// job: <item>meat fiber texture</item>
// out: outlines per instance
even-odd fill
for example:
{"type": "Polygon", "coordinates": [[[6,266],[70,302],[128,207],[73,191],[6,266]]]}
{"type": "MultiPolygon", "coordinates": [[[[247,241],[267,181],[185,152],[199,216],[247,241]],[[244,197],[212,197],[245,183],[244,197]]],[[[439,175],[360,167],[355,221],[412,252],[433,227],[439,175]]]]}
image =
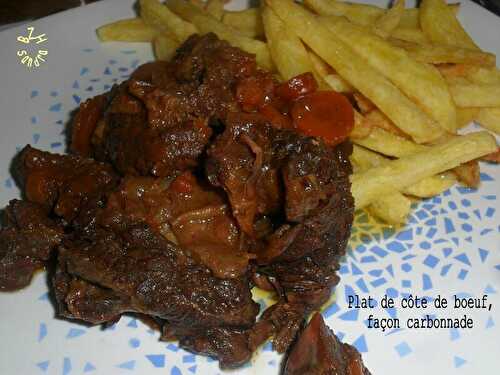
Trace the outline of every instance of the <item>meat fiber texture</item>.
{"type": "Polygon", "coordinates": [[[353,202],[349,185],[351,145],[346,142],[334,147],[274,123],[258,111],[242,106],[238,96],[238,86],[242,81],[265,82],[266,98],[273,102],[274,77],[256,68],[254,57],[210,35],[190,37],[181,47],[173,61],[148,63],[138,68],[129,79],[105,94],[93,98],[82,104],[73,122],[69,155],[55,155],[26,146],[15,159],[16,180],[24,192],[24,200],[11,201],[0,234],[0,290],[13,290],[27,286],[33,273],[51,262],[56,263],[52,277],[59,315],[94,324],[116,322],[125,311],[151,317],[162,326],[162,338],[179,340],[186,349],[218,358],[222,367],[237,367],[247,362],[256,348],[272,335],[276,351],[285,351],[294,339],[306,316],[325,302],[336,283],[339,258],[344,254],[353,217],[353,202]],[[278,302],[263,313],[258,322],[259,305],[252,300],[251,289],[256,286],[275,292],[278,302]]]}

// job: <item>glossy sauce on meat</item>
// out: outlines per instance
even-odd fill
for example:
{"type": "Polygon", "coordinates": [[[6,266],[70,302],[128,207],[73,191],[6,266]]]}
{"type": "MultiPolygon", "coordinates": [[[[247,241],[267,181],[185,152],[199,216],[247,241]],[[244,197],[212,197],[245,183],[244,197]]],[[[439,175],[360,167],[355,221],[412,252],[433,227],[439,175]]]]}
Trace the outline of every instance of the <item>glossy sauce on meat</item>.
{"type": "Polygon", "coordinates": [[[352,126],[352,109],[345,98],[335,93],[319,91],[310,72],[280,84],[271,73],[257,69],[254,57],[211,35],[192,36],[181,46],[172,62],[150,62],[138,68],[127,81],[82,104],[72,126],[71,155],[54,155],[27,146],[17,158],[15,169],[26,200],[10,203],[6,223],[0,233],[0,289],[9,290],[27,286],[34,271],[53,259],[57,263],[53,283],[60,316],[98,324],[117,321],[124,312],[150,316],[162,324],[162,339],[178,339],[184,348],[218,358],[222,367],[236,367],[248,361],[257,347],[273,335],[273,348],[284,353],[296,337],[306,316],[324,303],[339,280],[336,271],[350,234],[354,206],[349,184],[351,146],[345,140],[352,126]],[[257,321],[259,306],[252,299],[251,290],[255,284],[275,292],[278,302],[265,311],[257,321]]]}

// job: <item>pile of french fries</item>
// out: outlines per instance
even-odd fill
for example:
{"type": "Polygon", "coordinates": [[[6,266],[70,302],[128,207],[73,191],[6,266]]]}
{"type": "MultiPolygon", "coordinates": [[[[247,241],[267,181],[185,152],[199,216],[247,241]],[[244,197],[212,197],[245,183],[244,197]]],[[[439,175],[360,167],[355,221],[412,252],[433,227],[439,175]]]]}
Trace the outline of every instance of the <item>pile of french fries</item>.
{"type": "Polygon", "coordinates": [[[224,0],[168,0],[164,4],[156,0],[139,0],[139,17],[118,21],[101,27],[96,31],[101,41],[151,42],[157,59],[168,60],[172,58],[180,44],[192,34],[213,32],[231,44],[255,55],[258,65],[284,80],[305,72],[313,72],[321,89],[343,92],[355,105],[355,126],[350,138],[354,142],[352,188],[356,208],[363,208],[390,224],[404,223],[416,198],[427,198],[439,194],[458,182],[476,188],[480,183],[478,159],[499,162],[499,148],[492,133],[500,134],[500,71],[496,67],[496,56],[479,48],[457,20],[458,4],[448,4],[443,0],[422,0],[419,8],[406,8],[403,0],[398,0],[388,9],[365,4],[357,4],[332,0],[305,0],[300,4],[290,0],[262,0],[260,7],[237,11],[224,10],[224,0]],[[458,131],[473,121],[488,130],[459,136],[458,131]]]}

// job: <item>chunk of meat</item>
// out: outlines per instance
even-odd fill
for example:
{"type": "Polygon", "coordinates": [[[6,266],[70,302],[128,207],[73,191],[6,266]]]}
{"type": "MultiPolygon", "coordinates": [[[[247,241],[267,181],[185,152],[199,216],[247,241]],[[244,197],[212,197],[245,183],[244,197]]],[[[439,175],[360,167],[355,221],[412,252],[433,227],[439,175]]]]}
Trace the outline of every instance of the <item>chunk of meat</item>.
{"type": "Polygon", "coordinates": [[[126,177],[117,190],[110,194],[104,211],[101,216],[104,222],[112,226],[118,223],[138,223],[145,222],[154,230],[183,248],[197,261],[210,269],[217,278],[234,278],[246,274],[250,257],[240,237],[240,233],[223,197],[220,193],[209,186],[202,186],[190,172],[186,172],[173,180],[144,177],[126,177]]]}
{"type": "Polygon", "coordinates": [[[97,162],[91,159],[82,158],[77,156],[53,154],[35,149],[28,145],[21,152],[17,159],[19,178],[20,182],[24,189],[25,196],[29,201],[40,204],[52,211],[57,215],[69,222],[77,216],[80,209],[86,202],[99,196],[116,185],[117,179],[110,165],[97,162]]]}
{"type": "Polygon", "coordinates": [[[99,121],[103,116],[108,101],[106,95],[99,95],[90,99],[89,99],[80,105],[79,109],[73,121],[71,135],[71,151],[80,156],[87,157],[91,156],[91,150],[92,152],[91,143],[92,137],[99,121]]]}
{"type": "Polygon", "coordinates": [[[47,210],[38,204],[13,199],[5,210],[5,222],[3,227],[0,231],[0,291],[9,291],[19,289],[28,285],[35,271],[43,267],[53,251],[63,238],[64,233],[62,227],[47,217],[47,210]]]}
{"type": "MultiPolygon", "coordinates": [[[[192,36],[183,44],[172,62],[152,62],[137,68],[130,79],[82,105],[72,127],[72,156],[53,155],[26,146],[14,166],[27,199],[0,232],[0,287],[12,289],[27,284],[34,269],[41,267],[57,247],[57,264],[53,282],[60,316],[96,324],[116,322],[123,313],[143,314],[162,324],[164,339],[177,339],[185,349],[219,358],[222,367],[237,367],[248,361],[252,353],[272,335],[274,348],[284,353],[296,337],[306,316],[325,302],[339,279],[336,273],[349,236],[353,213],[349,181],[351,148],[348,142],[333,146],[348,134],[333,134],[329,126],[348,117],[325,117],[323,109],[334,102],[332,92],[318,92],[312,74],[304,74],[279,86],[271,73],[257,70],[254,57],[209,34],[192,36]],[[278,302],[264,312],[256,324],[259,307],[251,298],[252,283],[276,292],[278,302]]],[[[346,112],[350,109],[348,101],[342,98],[346,112]]]]}
{"type": "Polygon", "coordinates": [[[325,324],[321,314],[316,313],[307,326],[302,332],[290,352],[284,368],[283,375],[329,375],[333,374],[342,375],[369,375],[370,373],[363,364],[359,352],[353,347],[347,344],[343,344],[325,324]]]}
{"type": "Polygon", "coordinates": [[[248,345],[248,333],[244,330],[217,327],[205,331],[198,334],[181,337],[180,344],[185,349],[217,358],[222,369],[239,367],[249,361],[253,352],[248,345]]]}
{"type": "MultiPolygon", "coordinates": [[[[207,268],[194,262],[187,254],[170,242],[154,232],[145,224],[125,227],[123,232],[98,231],[93,239],[86,240],[80,239],[65,242],[59,253],[59,264],[70,274],[91,283],[111,290],[121,296],[126,296],[131,300],[126,310],[150,315],[164,319],[174,326],[195,328],[228,326],[247,328],[253,325],[259,306],[252,301],[248,280],[244,276],[237,279],[216,279],[207,268]]],[[[94,318],[86,319],[83,310],[74,317],[90,321],[94,318]]],[[[67,301],[64,297],[59,301],[67,301]]]]}
{"type": "Polygon", "coordinates": [[[82,320],[92,324],[98,324],[116,321],[120,318],[121,314],[129,310],[130,302],[128,297],[119,294],[112,290],[95,285],[67,273],[62,265],[58,265],[56,272],[53,279],[53,285],[56,297],[58,310],[59,315],[68,318],[82,320]]]}
{"type": "Polygon", "coordinates": [[[209,149],[206,167],[208,178],[213,185],[223,187],[227,194],[232,207],[233,214],[237,220],[241,229],[251,237],[254,233],[254,224],[258,215],[272,214],[277,212],[282,202],[282,196],[279,179],[273,164],[272,144],[274,129],[267,124],[267,120],[259,114],[229,113],[226,119],[226,128],[223,134],[219,136],[209,149]]]}
{"type": "Polygon", "coordinates": [[[103,125],[96,127],[100,137],[94,137],[94,154],[100,160],[110,161],[121,174],[153,175],[159,177],[172,176],[176,173],[195,168],[210,139],[212,132],[208,124],[225,118],[227,111],[237,111],[238,107],[233,89],[237,81],[254,73],[256,69],[255,61],[252,56],[220,40],[213,34],[202,36],[192,36],[183,45],[172,63],[155,62],[139,68],[130,81],[115,91],[115,96],[103,119],[103,125]],[[131,113],[130,96],[136,99],[140,104],[135,112],[131,113]]]}

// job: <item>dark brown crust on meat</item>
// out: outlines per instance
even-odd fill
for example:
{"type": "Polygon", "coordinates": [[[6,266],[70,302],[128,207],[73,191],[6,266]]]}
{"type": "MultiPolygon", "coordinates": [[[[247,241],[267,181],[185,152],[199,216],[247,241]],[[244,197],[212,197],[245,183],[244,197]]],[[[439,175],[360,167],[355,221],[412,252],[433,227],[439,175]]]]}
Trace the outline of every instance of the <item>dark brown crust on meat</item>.
{"type": "Polygon", "coordinates": [[[270,73],[258,70],[252,56],[209,34],[204,36],[192,36],[183,44],[172,62],[154,62],[139,67],[130,78],[107,93],[82,104],[73,127],[71,155],[55,155],[26,146],[19,156],[15,168],[27,201],[12,203],[7,210],[7,223],[0,233],[0,289],[11,290],[27,285],[34,270],[43,266],[57,247],[57,262],[53,283],[60,316],[96,324],[116,322],[123,313],[130,312],[150,316],[163,324],[162,339],[177,339],[184,348],[218,358],[222,367],[237,367],[248,361],[258,346],[272,336],[275,349],[284,353],[294,340],[306,316],[324,303],[339,280],[336,274],[340,257],[344,255],[353,215],[353,203],[349,184],[351,144],[347,142],[334,147],[317,138],[304,136],[295,131],[287,114],[291,106],[273,92],[276,82],[270,73]],[[251,299],[253,281],[275,292],[279,301],[265,311],[256,323],[259,306],[251,299]],[[253,89],[262,90],[267,106],[273,104],[280,120],[279,124],[256,107],[244,102],[245,92],[253,89]]]}

